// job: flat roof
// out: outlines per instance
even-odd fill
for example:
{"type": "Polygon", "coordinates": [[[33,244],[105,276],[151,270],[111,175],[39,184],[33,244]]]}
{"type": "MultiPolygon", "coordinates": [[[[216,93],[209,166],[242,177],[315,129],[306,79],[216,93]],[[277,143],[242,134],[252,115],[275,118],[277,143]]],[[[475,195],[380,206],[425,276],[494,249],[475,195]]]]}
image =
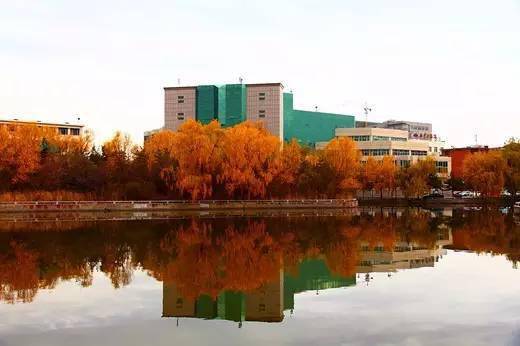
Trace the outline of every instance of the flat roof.
{"type": "Polygon", "coordinates": [[[22,120],[14,119],[10,120],[4,119],[0,119],[0,123],[9,124],[16,124],[35,125],[39,125],[57,127],[72,127],[83,128],[84,126],[85,125],[77,124],[71,124],[66,122],[64,123],[45,122],[39,121],[22,120]]]}
{"type": "Polygon", "coordinates": [[[179,86],[175,87],[164,87],[164,90],[170,90],[187,89],[195,89],[198,87],[196,86],[179,86]]]}
{"type": "MultiPolygon", "coordinates": [[[[203,86],[207,87],[208,86],[215,86],[217,85],[207,84],[201,84],[203,85],[191,86],[182,86],[164,87],[164,90],[169,90],[190,89],[195,89],[198,87],[203,86]]],[[[275,82],[271,83],[257,83],[243,84],[246,86],[280,86],[284,88],[283,84],[280,82],[275,82]]],[[[239,83],[233,83],[231,84],[223,84],[226,85],[242,85],[239,83]]]]}

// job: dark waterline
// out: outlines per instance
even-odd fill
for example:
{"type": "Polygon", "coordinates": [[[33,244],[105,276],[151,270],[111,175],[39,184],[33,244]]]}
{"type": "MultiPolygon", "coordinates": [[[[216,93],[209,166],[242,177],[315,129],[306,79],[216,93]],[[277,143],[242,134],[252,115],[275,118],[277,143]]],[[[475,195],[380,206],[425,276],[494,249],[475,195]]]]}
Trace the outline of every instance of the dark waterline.
{"type": "Polygon", "coordinates": [[[324,216],[183,218],[175,220],[67,222],[2,222],[0,229],[0,345],[142,345],[147,344],[280,345],[337,345],[342,344],[385,345],[520,345],[520,275],[517,266],[520,255],[520,225],[509,210],[471,210],[367,209],[358,214],[324,216]]]}

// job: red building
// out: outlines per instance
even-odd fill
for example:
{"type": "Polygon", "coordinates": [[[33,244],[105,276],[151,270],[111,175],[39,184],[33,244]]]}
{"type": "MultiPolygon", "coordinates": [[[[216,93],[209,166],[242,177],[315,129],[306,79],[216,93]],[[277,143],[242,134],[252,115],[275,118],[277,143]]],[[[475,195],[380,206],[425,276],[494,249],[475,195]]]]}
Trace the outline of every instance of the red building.
{"type": "Polygon", "coordinates": [[[490,150],[488,146],[472,146],[468,147],[457,148],[445,149],[442,150],[442,155],[451,157],[451,178],[462,178],[463,172],[463,162],[466,157],[471,154],[479,152],[486,152],[490,150]]]}

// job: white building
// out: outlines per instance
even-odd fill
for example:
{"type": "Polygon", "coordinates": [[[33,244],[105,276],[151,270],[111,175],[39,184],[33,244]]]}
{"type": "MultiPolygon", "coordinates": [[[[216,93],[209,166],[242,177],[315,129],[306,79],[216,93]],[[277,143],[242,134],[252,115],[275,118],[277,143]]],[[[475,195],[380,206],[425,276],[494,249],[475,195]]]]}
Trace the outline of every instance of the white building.
{"type": "MultiPolygon", "coordinates": [[[[341,137],[348,137],[355,141],[362,155],[362,162],[366,162],[367,158],[371,156],[377,159],[381,159],[385,156],[393,156],[396,163],[399,167],[404,167],[426,157],[432,157],[435,161],[438,175],[443,178],[449,178],[451,171],[451,157],[441,156],[441,152],[446,142],[430,140],[420,140],[410,139],[408,131],[382,128],[375,128],[365,127],[363,128],[337,128],[335,131],[336,138],[341,137]]],[[[324,148],[328,142],[320,142],[316,144],[317,149],[324,148]]]]}

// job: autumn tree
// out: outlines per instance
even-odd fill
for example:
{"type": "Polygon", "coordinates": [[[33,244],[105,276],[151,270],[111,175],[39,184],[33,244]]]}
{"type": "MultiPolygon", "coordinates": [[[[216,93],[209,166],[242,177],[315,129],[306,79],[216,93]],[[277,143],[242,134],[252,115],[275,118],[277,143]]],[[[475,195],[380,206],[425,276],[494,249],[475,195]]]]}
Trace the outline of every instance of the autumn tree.
{"type": "Polygon", "coordinates": [[[380,192],[381,199],[383,196],[383,191],[387,190],[391,191],[395,189],[396,185],[397,170],[392,156],[385,156],[382,160],[377,160],[370,156],[361,168],[361,176],[360,178],[362,186],[364,190],[370,190],[374,189],[380,192]]]}
{"type": "Polygon", "coordinates": [[[241,198],[265,197],[267,187],[272,181],[275,175],[278,163],[280,152],[280,142],[277,137],[269,134],[261,125],[249,122],[245,122],[228,129],[225,133],[222,140],[222,159],[220,171],[218,177],[218,182],[223,183],[230,197],[238,194],[241,198]]]}
{"type": "Polygon", "coordinates": [[[269,190],[274,194],[283,196],[290,195],[294,196],[296,192],[295,190],[299,177],[304,156],[303,150],[296,140],[293,140],[283,146],[280,156],[274,177],[269,190]]]}
{"type": "Polygon", "coordinates": [[[430,176],[436,174],[435,162],[431,157],[418,161],[408,167],[404,167],[399,171],[398,176],[399,186],[407,197],[418,197],[429,192],[430,188],[429,184],[428,184],[430,176]]]}
{"type": "Polygon", "coordinates": [[[504,185],[504,177],[507,170],[507,165],[505,160],[499,151],[491,151],[487,152],[477,152],[466,157],[463,163],[463,175],[465,183],[472,187],[476,191],[480,192],[482,196],[488,197],[493,196],[498,196],[502,192],[504,185]]]}
{"type": "Polygon", "coordinates": [[[351,193],[359,188],[360,184],[358,180],[359,165],[360,154],[354,141],[345,137],[335,138],[328,143],[323,152],[325,161],[331,168],[334,174],[334,181],[337,187],[337,192],[341,194],[347,193],[347,194],[351,193]]]}
{"type": "Polygon", "coordinates": [[[28,182],[31,175],[39,169],[40,165],[40,156],[42,141],[42,132],[38,127],[29,125],[19,125],[10,129],[6,126],[0,126],[0,181],[3,186],[24,184],[28,182]]]}
{"type": "Polygon", "coordinates": [[[213,188],[220,163],[221,154],[220,152],[223,139],[223,133],[217,121],[213,121],[207,126],[193,120],[188,120],[179,129],[173,139],[173,155],[176,160],[178,165],[176,175],[176,186],[180,189],[181,193],[186,192],[194,200],[199,199],[210,198],[213,192],[213,188]]]}
{"type": "Polygon", "coordinates": [[[512,195],[516,195],[517,192],[520,191],[520,139],[511,138],[502,149],[502,154],[507,164],[507,167],[505,175],[505,185],[507,189],[512,195]]]}

